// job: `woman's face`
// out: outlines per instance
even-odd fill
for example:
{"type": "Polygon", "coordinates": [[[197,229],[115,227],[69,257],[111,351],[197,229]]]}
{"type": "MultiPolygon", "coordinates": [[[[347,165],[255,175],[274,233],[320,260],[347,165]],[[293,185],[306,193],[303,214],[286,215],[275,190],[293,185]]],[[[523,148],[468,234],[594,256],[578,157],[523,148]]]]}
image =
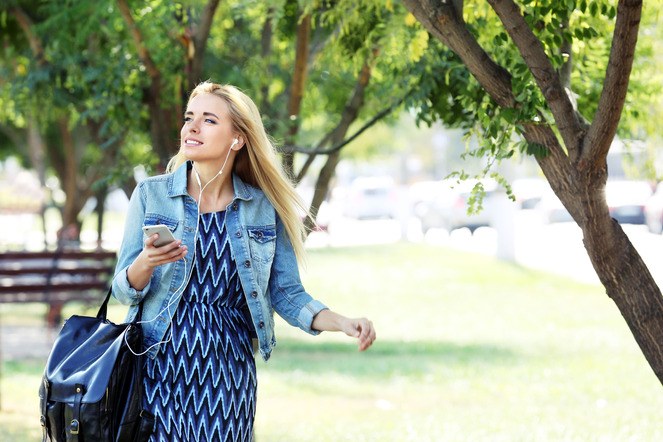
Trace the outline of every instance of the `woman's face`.
{"type": "Polygon", "coordinates": [[[213,163],[223,161],[236,136],[233,132],[233,128],[228,112],[228,104],[221,98],[212,94],[200,94],[190,100],[184,116],[184,123],[181,130],[181,149],[187,159],[199,162],[208,162],[213,163]]]}

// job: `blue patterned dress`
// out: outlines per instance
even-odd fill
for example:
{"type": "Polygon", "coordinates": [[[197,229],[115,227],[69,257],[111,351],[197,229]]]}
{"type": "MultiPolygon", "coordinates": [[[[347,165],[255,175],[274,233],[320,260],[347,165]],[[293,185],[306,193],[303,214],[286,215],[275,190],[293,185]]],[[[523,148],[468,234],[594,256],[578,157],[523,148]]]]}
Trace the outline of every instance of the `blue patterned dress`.
{"type": "Polygon", "coordinates": [[[172,339],[161,347],[155,359],[146,358],[144,387],[146,405],[155,415],[155,429],[150,441],[158,442],[191,441],[250,441],[252,437],[257,384],[250,329],[251,323],[242,311],[246,305],[225,229],[225,211],[200,214],[200,224],[195,253],[196,258],[192,275],[180,301],[165,341],[172,330],[172,339]]]}

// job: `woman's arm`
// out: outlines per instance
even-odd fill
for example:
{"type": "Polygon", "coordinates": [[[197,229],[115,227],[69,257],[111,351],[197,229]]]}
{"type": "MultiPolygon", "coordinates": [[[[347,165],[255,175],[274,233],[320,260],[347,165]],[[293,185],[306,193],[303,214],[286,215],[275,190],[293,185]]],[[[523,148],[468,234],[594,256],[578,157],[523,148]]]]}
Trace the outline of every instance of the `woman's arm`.
{"type": "Polygon", "coordinates": [[[143,233],[141,227],[144,221],[146,209],[144,189],[141,182],[134,190],[129,202],[122,243],[118,255],[113,281],[113,296],[124,304],[135,304],[141,301],[145,293],[141,292],[148,290],[155,266],[171,261],[158,259],[160,254],[174,252],[168,258],[175,260],[182,257],[186,254],[186,247],[182,247],[177,251],[173,243],[160,248],[152,247],[157,236],[156,234],[146,240],[143,239],[143,233]],[[182,253],[178,256],[176,252],[182,253]]]}
{"type": "Polygon", "coordinates": [[[372,345],[376,338],[376,333],[372,322],[365,318],[349,318],[334,312],[328,309],[326,309],[319,312],[313,319],[312,328],[319,331],[343,331],[347,336],[358,338],[359,344],[359,350],[363,351],[367,349],[372,345]]]}
{"type": "Polygon", "coordinates": [[[177,261],[184,258],[187,253],[187,247],[181,245],[183,241],[177,240],[160,247],[155,247],[154,243],[158,238],[158,234],[154,234],[145,240],[144,247],[142,251],[130,265],[127,270],[127,279],[131,287],[139,291],[146,287],[151,278],[155,267],[161,265],[177,261]]]}

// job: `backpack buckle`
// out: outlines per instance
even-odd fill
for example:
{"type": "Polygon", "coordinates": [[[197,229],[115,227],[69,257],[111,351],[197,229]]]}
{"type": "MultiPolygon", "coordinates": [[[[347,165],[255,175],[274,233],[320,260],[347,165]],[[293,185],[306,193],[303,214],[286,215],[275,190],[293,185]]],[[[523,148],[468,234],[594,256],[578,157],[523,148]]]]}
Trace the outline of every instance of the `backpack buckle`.
{"type": "Polygon", "coordinates": [[[77,419],[73,419],[71,422],[70,427],[70,433],[73,435],[77,435],[79,432],[79,422],[77,419]]]}

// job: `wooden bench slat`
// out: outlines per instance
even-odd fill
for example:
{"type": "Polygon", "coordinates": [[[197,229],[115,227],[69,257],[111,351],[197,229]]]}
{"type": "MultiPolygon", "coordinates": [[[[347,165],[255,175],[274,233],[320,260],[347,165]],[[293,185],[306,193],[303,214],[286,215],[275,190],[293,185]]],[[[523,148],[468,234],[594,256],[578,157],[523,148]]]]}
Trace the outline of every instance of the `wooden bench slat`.
{"type": "Polygon", "coordinates": [[[4,267],[0,266],[0,276],[15,276],[39,274],[43,275],[47,275],[52,272],[52,274],[66,274],[71,275],[82,274],[80,275],[108,274],[114,272],[114,266],[98,266],[81,268],[61,267],[54,268],[45,266],[37,267],[4,267]]]}
{"type": "MultiPolygon", "coordinates": [[[[96,281],[86,281],[88,282],[63,283],[51,284],[49,287],[44,284],[32,285],[0,285],[0,295],[2,295],[10,293],[33,293],[42,292],[46,293],[69,292],[76,292],[84,290],[97,290],[108,289],[110,282],[96,281]]],[[[0,296],[0,302],[2,302],[2,297],[0,296]]]]}
{"type": "Polygon", "coordinates": [[[4,252],[0,253],[0,261],[9,260],[21,260],[26,259],[30,260],[37,259],[89,259],[116,259],[116,253],[109,251],[89,251],[65,250],[63,251],[48,251],[26,252],[4,252]]]}
{"type": "Polygon", "coordinates": [[[55,327],[60,324],[62,308],[65,303],[71,301],[97,301],[103,299],[109,287],[117,258],[115,252],[100,250],[92,251],[70,250],[55,250],[57,251],[21,252],[8,252],[0,253],[0,303],[45,303],[50,306],[45,318],[49,326],[55,327]]]}
{"type": "Polygon", "coordinates": [[[66,293],[51,293],[47,295],[40,293],[13,293],[9,295],[3,295],[3,302],[8,303],[45,303],[49,304],[56,303],[64,303],[70,301],[88,301],[103,300],[105,293],[100,291],[95,293],[77,293],[73,294],[68,292],[66,293]]]}

